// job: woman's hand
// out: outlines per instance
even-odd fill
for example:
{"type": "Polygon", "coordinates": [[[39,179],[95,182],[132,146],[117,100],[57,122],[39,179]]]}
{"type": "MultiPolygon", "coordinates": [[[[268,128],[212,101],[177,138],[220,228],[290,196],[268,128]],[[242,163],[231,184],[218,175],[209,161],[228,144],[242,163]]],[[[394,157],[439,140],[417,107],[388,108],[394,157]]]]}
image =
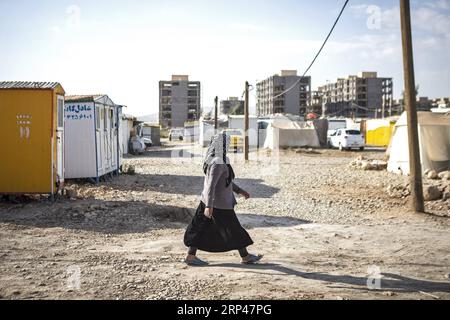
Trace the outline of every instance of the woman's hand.
{"type": "Polygon", "coordinates": [[[212,219],[213,215],[213,213],[214,209],[212,208],[205,208],[204,214],[208,219],[212,219]]]}
{"type": "Polygon", "coordinates": [[[244,197],[246,198],[244,199],[248,199],[250,198],[250,194],[246,191],[245,190],[241,190],[240,194],[244,197]]]}

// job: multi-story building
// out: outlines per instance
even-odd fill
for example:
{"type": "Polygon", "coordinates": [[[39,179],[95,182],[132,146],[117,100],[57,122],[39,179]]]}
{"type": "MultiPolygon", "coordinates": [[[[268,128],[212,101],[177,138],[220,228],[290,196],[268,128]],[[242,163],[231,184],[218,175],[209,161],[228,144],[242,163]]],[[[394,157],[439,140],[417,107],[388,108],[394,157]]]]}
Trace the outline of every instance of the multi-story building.
{"type": "Polygon", "coordinates": [[[272,76],[267,79],[257,83],[257,112],[258,116],[264,116],[276,114],[288,114],[304,116],[306,115],[311,95],[311,77],[307,76],[303,78],[297,75],[297,71],[293,70],[283,70],[280,75],[276,75],[272,76]]]}
{"type": "Polygon", "coordinates": [[[323,95],[321,91],[312,91],[311,96],[310,102],[309,106],[307,110],[308,113],[312,113],[316,115],[321,116],[323,111],[323,95]]]}
{"type": "Polygon", "coordinates": [[[238,97],[231,97],[227,99],[229,100],[222,100],[220,103],[220,113],[224,115],[231,115],[229,114],[236,115],[243,115],[244,113],[244,101],[239,99],[238,97]]]}
{"type": "MultiPolygon", "coordinates": [[[[450,98],[437,98],[431,99],[427,97],[417,97],[416,100],[416,107],[417,111],[423,111],[428,112],[437,107],[441,104],[447,105],[450,101],[450,98]]],[[[400,110],[399,114],[406,110],[404,99],[400,99],[395,101],[394,100],[394,105],[400,110]]]]}
{"type": "Polygon", "coordinates": [[[322,93],[323,105],[324,106],[323,115],[328,116],[338,116],[351,117],[351,116],[364,118],[373,117],[382,117],[383,113],[387,116],[392,114],[393,100],[393,82],[392,78],[382,78],[378,77],[377,72],[363,72],[356,76],[352,75],[347,78],[340,78],[334,83],[329,83],[323,86],[319,87],[319,91],[322,93]]]}
{"type": "Polygon", "coordinates": [[[189,81],[189,76],[185,75],[173,75],[171,81],[159,81],[159,111],[160,125],[167,128],[184,127],[185,122],[198,120],[201,114],[201,84],[197,81],[189,81]]]}

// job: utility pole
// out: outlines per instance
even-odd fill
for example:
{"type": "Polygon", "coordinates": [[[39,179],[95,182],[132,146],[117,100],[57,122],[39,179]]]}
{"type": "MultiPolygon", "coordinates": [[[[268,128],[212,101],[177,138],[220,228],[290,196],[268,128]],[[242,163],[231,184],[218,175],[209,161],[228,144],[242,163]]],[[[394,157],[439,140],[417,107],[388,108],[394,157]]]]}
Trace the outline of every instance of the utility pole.
{"type": "Polygon", "coordinates": [[[245,84],[245,94],[244,115],[244,155],[245,161],[249,161],[249,84],[247,81],[245,84]]]}
{"type": "Polygon", "coordinates": [[[215,100],[215,109],[214,122],[215,134],[217,134],[218,126],[218,98],[216,95],[214,102],[215,100]]]}
{"type": "Polygon", "coordinates": [[[410,0],[400,0],[401,24],[402,35],[403,57],[404,71],[405,93],[404,99],[407,112],[407,116],[409,145],[410,179],[412,202],[412,207],[416,212],[425,213],[422,178],[422,171],[420,157],[420,150],[418,132],[418,121],[416,105],[416,91],[414,71],[413,51],[411,25],[410,4],[410,0]]]}

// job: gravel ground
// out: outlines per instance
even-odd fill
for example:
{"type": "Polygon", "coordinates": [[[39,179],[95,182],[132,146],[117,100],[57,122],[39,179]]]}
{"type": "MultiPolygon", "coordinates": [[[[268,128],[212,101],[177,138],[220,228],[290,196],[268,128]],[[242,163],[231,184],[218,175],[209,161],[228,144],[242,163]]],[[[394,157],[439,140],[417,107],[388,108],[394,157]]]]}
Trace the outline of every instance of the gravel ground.
{"type": "Polygon", "coordinates": [[[71,182],[68,187],[71,198],[60,198],[53,204],[41,197],[21,197],[14,201],[0,202],[0,299],[250,299],[446,299],[450,298],[450,249],[449,226],[450,200],[427,203],[428,215],[418,215],[407,211],[407,199],[393,199],[385,192],[389,185],[407,184],[407,178],[380,171],[362,171],[348,166],[352,160],[361,155],[371,159],[384,159],[384,153],[379,150],[344,153],[332,150],[285,150],[278,154],[265,151],[251,154],[250,164],[244,164],[240,155],[232,157],[238,184],[252,194],[251,200],[240,199],[237,209],[241,221],[256,241],[252,250],[266,254],[265,263],[252,268],[232,263],[238,261],[236,253],[203,256],[213,264],[200,271],[190,269],[181,263],[185,249],[182,243],[183,231],[198,203],[203,181],[201,169],[202,149],[186,145],[177,144],[162,148],[154,148],[143,156],[126,158],[125,163],[136,167],[136,175],[124,175],[93,185],[83,182],[71,182]],[[377,290],[368,290],[367,280],[374,268],[380,272],[382,286],[377,290]]]}

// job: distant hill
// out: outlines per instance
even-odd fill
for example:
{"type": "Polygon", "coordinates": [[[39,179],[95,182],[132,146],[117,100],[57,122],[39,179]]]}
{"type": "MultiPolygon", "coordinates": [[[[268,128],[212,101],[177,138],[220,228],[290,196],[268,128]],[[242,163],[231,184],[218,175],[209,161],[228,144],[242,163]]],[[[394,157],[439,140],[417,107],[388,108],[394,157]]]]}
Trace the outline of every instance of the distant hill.
{"type": "Polygon", "coordinates": [[[140,121],[150,123],[159,123],[159,114],[157,113],[155,114],[154,114],[143,116],[137,117],[138,121],[140,121]]]}

